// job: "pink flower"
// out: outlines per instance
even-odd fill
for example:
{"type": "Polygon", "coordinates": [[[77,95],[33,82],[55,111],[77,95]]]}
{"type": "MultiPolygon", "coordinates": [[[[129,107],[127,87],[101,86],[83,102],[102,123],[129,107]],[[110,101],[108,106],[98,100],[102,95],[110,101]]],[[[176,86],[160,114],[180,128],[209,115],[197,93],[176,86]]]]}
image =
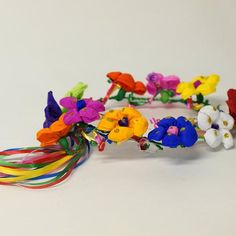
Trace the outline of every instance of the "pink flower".
{"type": "Polygon", "coordinates": [[[67,111],[64,116],[63,120],[66,125],[71,125],[81,121],[86,123],[90,123],[100,118],[99,112],[105,111],[105,107],[104,106],[101,102],[92,100],[93,99],[85,99],[79,100],[73,97],[66,97],[60,100],[60,105],[61,105],[68,110],[67,111]]]}
{"type": "Polygon", "coordinates": [[[180,78],[174,75],[164,76],[162,74],[153,72],[153,73],[148,74],[147,78],[146,79],[148,82],[146,86],[147,87],[147,91],[152,95],[155,96],[162,90],[172,90],[175,94],[177,86],[180,82],[180,78]]]}

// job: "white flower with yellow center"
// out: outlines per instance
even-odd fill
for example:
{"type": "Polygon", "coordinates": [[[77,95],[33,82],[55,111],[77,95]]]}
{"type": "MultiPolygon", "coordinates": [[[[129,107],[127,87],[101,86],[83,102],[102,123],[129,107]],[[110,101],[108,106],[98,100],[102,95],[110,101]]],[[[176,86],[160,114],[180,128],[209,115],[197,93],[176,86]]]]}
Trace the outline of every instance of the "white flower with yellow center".
{"type": "Polygon", "coordinates": [[[218,110],[213,106],[209,105],[204,107],[199,111],[197,119],[198,121],[198,125],[201,130],[206,131],[204,135],[205,140],[208,145],[213,148],[214,148],[218,147],[222,142],[226,149],[229,149],[234,146],[234,143],[232,135],[230,131],[234,126],[234,121],[233,117],[226,113],[218,110]]]}

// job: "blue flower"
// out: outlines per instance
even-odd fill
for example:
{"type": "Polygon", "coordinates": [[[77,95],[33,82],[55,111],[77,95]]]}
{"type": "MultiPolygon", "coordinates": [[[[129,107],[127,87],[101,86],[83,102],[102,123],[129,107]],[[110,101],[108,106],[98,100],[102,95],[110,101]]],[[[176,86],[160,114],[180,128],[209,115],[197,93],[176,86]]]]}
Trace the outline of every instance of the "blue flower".
{"type": "Polygon", "coordinates": [[[148,137],[149,141],[153,141],[155,142],[162,141],[162,145],[168,147],[175,148],[180,145],[186,147],[190,147],[194,145],[197,141],[198,139],[198,135],[196,130],[190,121],[185,118],[186,117],[181,116],[180,117],[176,119],[173,117],[164,118],[157,123],[158,127],[149,132],[148,137]]]}
{"type": "Polygon", "coordinates": [[[61,108],[60,107],[54,98],[53,93],[54,92],[50,91],[48,93],[47,105],[44,111],[45,111],[45,115],[46,119],[43,125],[44,128],[46,128],[50,127],[50,125],[59,119],[59,118],[62,114],[61,108]]]}

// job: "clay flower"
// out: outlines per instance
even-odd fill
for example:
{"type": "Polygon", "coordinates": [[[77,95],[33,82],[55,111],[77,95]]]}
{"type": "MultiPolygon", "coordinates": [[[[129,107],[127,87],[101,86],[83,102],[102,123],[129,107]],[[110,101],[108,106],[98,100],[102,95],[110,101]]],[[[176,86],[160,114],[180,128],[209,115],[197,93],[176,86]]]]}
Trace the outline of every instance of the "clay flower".
{"type": "Polygon", "coordinates": [[[186,147],[190,147],[194,145],[197,141],[198,139],[198,135],[196,130],[190,121],[185,118],[185,117],[182,116],[176,119],[173,117],[164,118],[160,120],[157,124],[157,128],[153,129],[148,135],[148,137],[149,141],[153,141],[156,142],[161,141],[163,146],[172,147],[170,148],[175,148],[180,145],[186,147]]]}
{"type": "Polygon", "coordinates": [[[87,87],[87,85],[81,82],[79,82],[79,83],[65,94],[65,97],[73,97],[79,99],[81,99],[83,96],[84,92],[87,87]]]}
{"type": "Polygon", "coordinates": [[[127,92],[132,92],[137,94],[142,95],[146,92],[146,88],[144,84],[140,81],[135,81],[132,75],[128,73],[115,72],[111,72],[107,74],[107,77],[114,83],[119,86],[127,92]]]}
{"type": "Polygon", "coordinates": [[[180,78],[174,75],[166,76],[161,75],[163,74],[153,72],[153,73],[148,74],[147,78],[146,79],[148,82],[146,87],[149,94],[155,96],[162,90],[172,90],[175,94],[176,88],[180,82],[180,78]]]}
{"type": "Polygon", "coordinates": [[[120,142],[125,141],[129,139],[134,136],[141,137],[146,131],[148,127],[148,123],[146,119],[142,116],[140,112],[135,109],[131,107],[126,107],[120,110],[111,110],[105,113],[98,125],[97,128],[98,129],[105,132],[109,132],[108,139],[115,142],[120,142]]]}
{"type": "Polygon", "coordinates": [[[127,73],[115,72],[111,72],[107,74],[107,76],[111,82],[111,85],[108,91],[107,92],[106,96],[102,99],[103,103],[106,103],[108,99],[109,99],[111,95],[115,90],[119,89],[119,91],[117,95],[116,94],[115,99],[119,101],[123,99],[126,93],[127,92],[131,92],[139,95],[143,95],[146,91],[146,88],[144,84],[140,81],[135,81],[132,75],[127,73]]]}
{"type": "Polygon", "coordinates": [[[189,98],[194,95],[198,95],[201,94],[204,96],[215,92],[216,91],[216,87],[220,79],[221,78],[217,75],[213,74],[214,75],[206,76],[199,76],[194,78],[189,82],[181,82],[177,87],[176,92],[179,94],[181,94],[181,97],[185,100],[189,98]]]}
{"type": "Polygon", "coordinates": [[[79,100],[73,97],[66,97],[62,99],[61,98],[60,103],[63,107],[67,109],[67,111],[64,116],[64,121],[66,125],[71,125],[80,122],[90,123],[100,118],[99,112],[101,112],[105,110],[104,106],[101,102],[92,100],[93,99],[85,99],[79,100]]]}
{"type": "Polygon", "coordinates": [[[228,97],[227,104],[229,108],[229,112],[232,117],[234,118],[236,124],[236,89],[229,89],[227,95],[228,93],[228,97]]]}
{"type": "Polygon", "coordinates": [[[61,108],[60,107],[54,98],[53,93],[54,92],[50,91],[48,93],[47,105],[45,109],[44,108],[45,114],[46,119],[43,125],[44,128],[48,128],[53,122],[57,121],[62,114],[61,108]]]}
{"type": "Polygon", "coordinates": [[[71,126],[66,125],[63,120],[63,116],[65,115],[62,115],[59,119],[50,125],[49,128],[44,128],[37,132],[37,140],[41,142],[41,146],[48,146],[56,144],[61,138],[66,136],[69,132],[71,128],[71,126]]]}
{"type": "Polygon", "coordinates": [[[221,111],[210,105],[204,107],[199,111],[197,119],[198,121],[198,125],[201,130],[206,131],[204,135],[205,140],[208,145],[213,148],[214,148],[218,147],[222,142],[226,149],[230,149],[234,144],[232,135],[230,132],[234,125],[234,121],[233,117],[226,113],[221,111]]]}

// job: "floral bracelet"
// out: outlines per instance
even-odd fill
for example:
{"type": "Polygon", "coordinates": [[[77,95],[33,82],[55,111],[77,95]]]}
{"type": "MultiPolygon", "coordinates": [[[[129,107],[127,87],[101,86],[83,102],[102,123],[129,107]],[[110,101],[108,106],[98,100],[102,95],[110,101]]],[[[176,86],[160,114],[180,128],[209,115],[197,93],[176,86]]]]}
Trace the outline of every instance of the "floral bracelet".
{"type": "Polygon", "coordinates": [[[71,173],[88,159],[92,147],[97,147],[99,151],[103,151],[107,144],[117,144],[132,140],[136,142],[140,150],[148,150],[153,146],[157,151],[166,148],[190,148],[198,142],[205,142],[212,148],[218,147],[222,144],[227,150],[235,146],[231,131],[234,127],[236,122],[236,90],[231,88],[228,92],[228,100],[229,114],[220,109],[220,106],[213,106],[205,96],[215,92],[220,79],[218,75],[200,76],[195,77],[189,82],[181,82],[180,78],[174,75],[166,76],[159,73],[148,73],[146,86],[142,81],[135,81],[131,74],[118,72],[109,72],[107,76],[110,87],[104,97],[99,99],[83,98],[83,94],[87,87],[84,83],[79,83],[73,88],[57,103],[51,91],[49,92],[45,114],[46,119],[41,130],[37,131],[37,139],[41,143],[40,147],[15,148],[0,152],[0,184],[22,186],[27,188],[38,189],[49,187],[58,184],[67,178],[71,173]],[[196,111],[196,117],[187,118],[183,116],[177,117],[166,117],[161,119],[154,117],[149,121],[154,128],[145,135],[149,127],[148,120],[138,111],[136,107],[159,102],[164,104],[181,103],[188,109],[196,111]],[[127,105],[123,108],[105,111],[105,105],[109,100],[126,101],[127,105]],[[146,92],[150,96],[143,96],[146,92]]]}

